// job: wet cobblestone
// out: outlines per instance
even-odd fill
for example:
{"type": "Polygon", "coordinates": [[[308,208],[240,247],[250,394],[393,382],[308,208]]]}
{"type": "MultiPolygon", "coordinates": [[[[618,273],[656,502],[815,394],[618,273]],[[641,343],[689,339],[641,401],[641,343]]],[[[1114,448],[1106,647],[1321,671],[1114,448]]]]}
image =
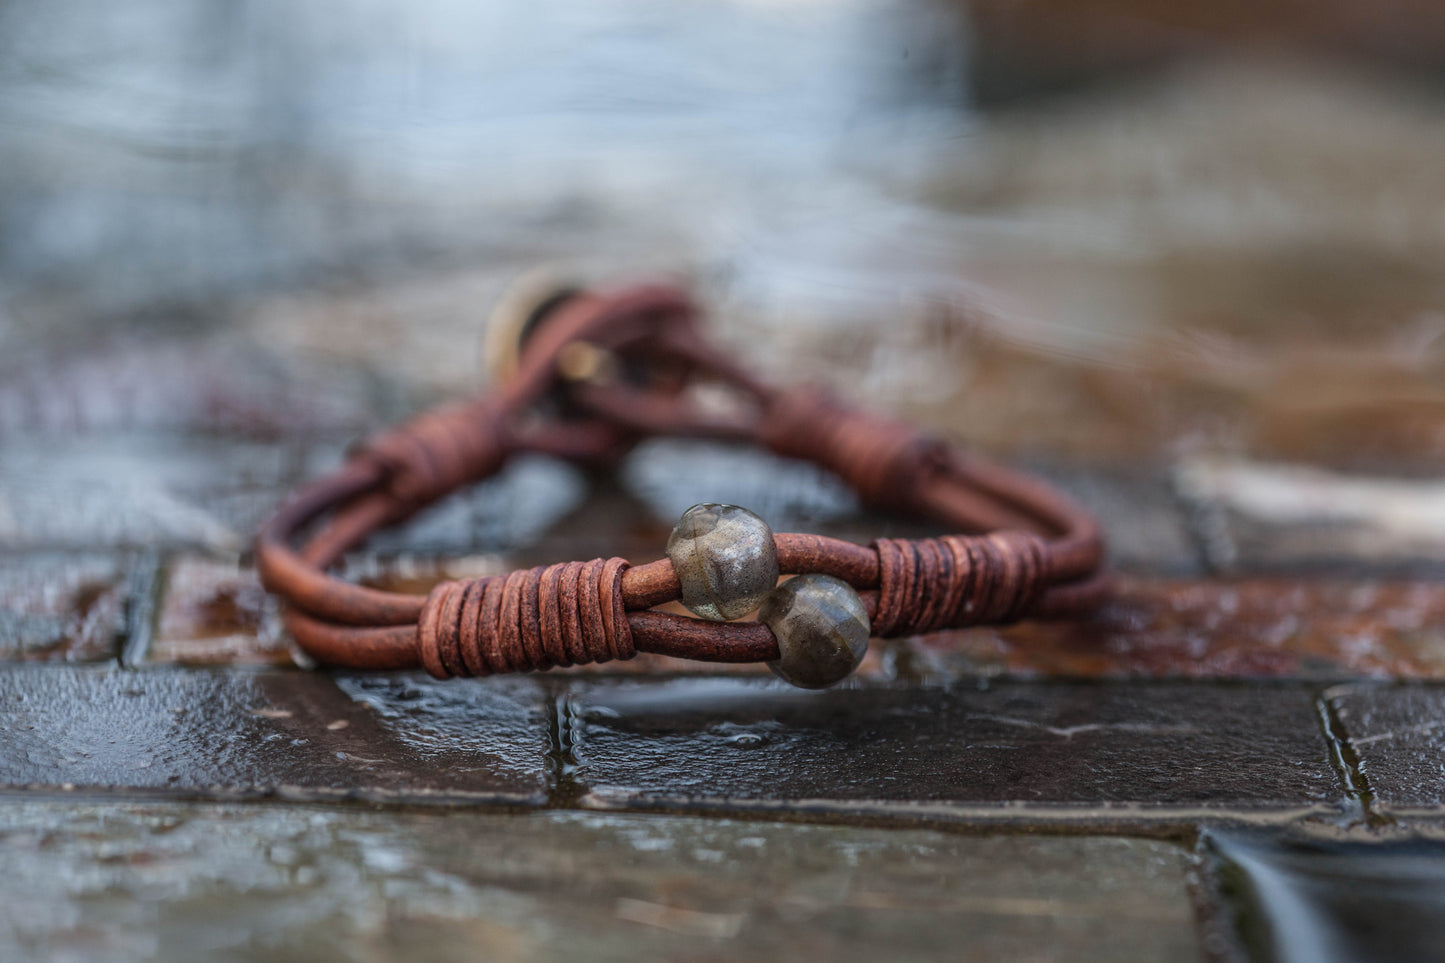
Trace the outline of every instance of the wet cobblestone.
{"type": "Polygon", "coordinates": [[[149,669],[137,671],[62,667],[0,668],[0,788],[7,790],[224,798],[261,797],[538,804],[547,793],[547,710],[536,685],[524,678],[442,688],[423,678],[385,677],[338,683],[321,673],[149,669]]]}
{"type": "Polygon", "coordinates": [[[1175,484],[1195,529],[1206,562],[1214,571],[1240,573],[1278,571],[1324,573],[1421,575],[1437,578],[1445,571],[1445,486],[1432,477],[1405,478],[1329,471],[1316,467],[1215,457],[1187,459],[1176,468],[1175,484]]]}
{"type": "Polygon", "coordinates": [[[1445,691],[1436,686],[1352,685],[1333,688],[1326,695],[1343,726],[1348,748],[1357,760],[1358,770],[1373,797],[1373,805],[1382,812],[1420,810],[1437,811],[1445,802],[1445,708],[1445,691]]]}
{"type": "Polygon", "coordinates": [[[1119,578],[1113,600],[1098,614],[1082,620],[1026,623],[1002,629],[972,629],[895,642],[880,655],[880,667],[904,678],[941,681],[977,676],[1106,678],[1284,679],[1330,681],[1355,678],[1438,679],[1445,675],[1445,584],[1425,580],[1347,579],[1337,576],[1308,578],[1269,577],[1194,580],[1119,578]]]}
{"type": "Polygon", "coordinates": [[[380,813],[321,808],[220,805],[103,805],[0,801],[0,857],[13,869],[0,880],[0,953],[10,960],[61,954],[110,960],[277,959],[398,961],[415,959],[420,944],[432,960],[602,960],[814,957],[841,960],[1198,960],[1182,850],[1163,842],[1080,838],[959,837],[924,831],[891,831],[577,813],[495,816],[472,813],[380,813]]]}
{"type": "Polygon", "coordinates": [[[0,545],[9,548],[69,548],[91,551],[106,547],[175,548],[191,547],[229,554],[244,550],[255,528],[295,479],[295,454],[284,444],[166,434],[7,437],[0,465],[0,545]]]}
{"type": "Polygon", "coordinates": [[[1383,839],[1337,839],[1300,833],[1282,835],[1233,831],[1210,831],[1203,838],[1209,876],[1219,898],[1235,906],[1235,916],[1224,925],[1252,957],[1288,963],[1349,963],[1360,960],[1425,961],[1438,957],[1440,919],[1445,910],[1440,894],[1445,878],[1445,843],[1404,827],[1383,839]]]}
{"type": "Polygon", "coordinates": [[[1041,819],[1171,818],[1169,809],[1188,821],[1212,809],[1231,814],[1259,810],[1330,812],[1342,799],[1344,790],[1332,769],[1310,692],[1292,687],[1243,687],[1046,685],[896,689],[857,688],[810,693],[738,678],[661,682],[578,683],[571,688],[571,748],[587,803],[594,806],[841,813],[950,818],[1016,817],[1037,807],[1041,819]]]}
{"type": "Polygon", "coordinates": [[[260,664],[285,665],[293,662],[290,646],[278,619],[278,606],[268,597],[254,570],[239,565],[190,555],[176,557],[167,567],[158,624],[146,658],[152,662],[192,664],[260,664]]]}
{"type": "Polygon", "coordinates": [[[129,568],[128,559],[118,554],[48,552],[0,555],[0,661],[99,661],[116,658],[125,625],[129,568]]]}

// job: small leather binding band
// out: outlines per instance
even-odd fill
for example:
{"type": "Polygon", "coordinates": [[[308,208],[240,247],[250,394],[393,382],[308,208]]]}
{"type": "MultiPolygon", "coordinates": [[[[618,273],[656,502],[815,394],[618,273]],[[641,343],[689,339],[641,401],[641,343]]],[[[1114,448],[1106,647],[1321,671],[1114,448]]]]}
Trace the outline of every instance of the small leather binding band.
{"type": "Polygon", "coordinates": [[[652,610],[681,596],[679,581],[668,558],[633,566],[621,557],[555,564],[486,578],[441,582],[426,596],[385,592],[346,582],[328,571],[372,533],[405,518],[449,493],[493,474],[518,452],[539,452],[593,468],[612,465],[645,436],[672,435],[757,444],[779,455],[811,461],[839,475],[870,508],[931,519],[958,533],[923,539],[878,539],[866,546],[813,534],[775,533],[779,568],[783,574],[819,573],[839,577],[859,591],[877,637],[905,636],[948,628],[1080,615],[1099,605],[1108,591],[1102,539],[1096,522],[1070,499],[1030,476],[976,459],[903,423],[851,409],[814,387],[776,389],[755,378],[704,340],[688,296],[670,286],[644,285],[613,291],[581,291],[562,300],[531,330],[512,374],[486,395],[430,411],[360,444],[339,470],[299,489],[262,528],[255,547],[263,584],[285,601],[284,623],[302,649],[323,664],[369,669],[424,668],[435,677],[474,676],[627,659],[639,651],[713,662],[773,661],[780,653],[770,629],[759,622],[712,622],[652,610]],[[690,389],[703,382],[727,387],[736,403],[722,414],[702,409],[690,389]]]}

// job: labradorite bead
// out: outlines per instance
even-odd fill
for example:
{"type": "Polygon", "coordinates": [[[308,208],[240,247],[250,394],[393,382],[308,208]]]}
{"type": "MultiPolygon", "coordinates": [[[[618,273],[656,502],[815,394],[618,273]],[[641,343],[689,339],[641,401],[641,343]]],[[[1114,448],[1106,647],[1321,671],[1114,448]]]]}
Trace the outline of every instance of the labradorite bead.
{"type": "Polygon", "coordinates": [[[838,578],[819,574],[805,574],[793,578],[777,587],[761,606],[758,619],[770,627],[778,643],[781,654],[779,659],[768,664],[775,675],[796,686],[811,689],[825,688],[842,680],[854,671],[866,653],[872,626],[861,599],[852,587],[838,578]]]}
{"type": "Polygon", "coordinates": [[[711,621],[725,621],[738,618],[757,608],[778,583],[779,567],[771,529],[758,515],[737,506],[707,503],[693,506],[682,515],[668,539],[667,552],[680,581],[683,605],[697,615],[711,621]]]}

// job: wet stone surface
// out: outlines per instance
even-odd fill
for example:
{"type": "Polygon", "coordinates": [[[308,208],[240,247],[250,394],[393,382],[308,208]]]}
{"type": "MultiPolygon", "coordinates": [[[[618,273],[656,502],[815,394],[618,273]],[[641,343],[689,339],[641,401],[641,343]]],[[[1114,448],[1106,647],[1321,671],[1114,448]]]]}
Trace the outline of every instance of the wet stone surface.
{"type": "Polygon", "coordinates": [[[779,683],[717,678],[652,683],[579,683],[571,688],[571,748],[587,804],[598,806],[845,812],[902,816],[1026,817],[1030,808],[1054,816],[1092,819],[1148,811],[1167,819],[1169,810],[1328,810],[1343,797],[1308,692],[1292,687],[1201,687],[1185,685],[999,685],[987,688],[792,690],[779,683]]]}
{"type": "MultiPolygon", "coordinates": [[[[512,458],[497,475],[448,496],[399,525],[378,532],[365,544],[366,551],[382,555],[411,554],[426,556],[453,556],[503,552],[550,541],[553,551],[565,551],[575,554],[583,546],[570,544],[566,536],[577,529],[568,522],[587,494],[587,483],[578,472],[562,462],[538,456],[523,455],[512,458]]],[[[316,458],[308,478],[336,469],[342,462],[342,451],[327,448],[323,457],[316,458]]],[[[660,556],[662,540],[651,550],[660,556]]]]}
{"type": "Polygon", "coordinates": [[[1403,832],[1390,839],[1367,841],[1313,839],[1300,835],[1210,831],[1203,839],[1207,874],[1217,896],[1235,911],[1225,925],[1253,959],[1267,959],[1284,963],[1344,963],[1361,960],[1424,961],[1439,959],[1440,922],[1445,916],[1445,842],[1403,832]]]}
{"type": "Polygon", "coordinates": [[[877,666],[901,679],[945,681],[971,676],[1114,678],[1281,678],[1332,681],[1363,677],[1439,679],[1445,671],[1445,585],[1427,581],[1287,577],[1185,580],[1120,577],[1112,600],[1094,616],[1074,621],[1028,622],[1000,629],[979,628],[894,641],[877,666]]]}
{"type": "Polygon", "coordinates": [[[0,555],[0,660],[45,661],[97,661],[116,658],[125,624],[129,569],[126,558],[113,554],[45,552],[0,555]]]}
{"type": "Polygon", "coordinates": [[[1358,767],[1373,796],[1373,805],[1382,810],[1430,809],[1436,811],[1445,803],[1445,688],[1434,686],[1351,685],[1332,688],[1326,696],[1343,730],[1358,767]]]}
{"type": "Polygon", "coordinates": [[[9,960],[64,952],[78,958],[187,960],[198,959],[412,960],[421,945],[433,960],[839,959],[844,960],[1197,960],[1184,851],[1165,842],[1085,837],[998,837],[605,814],[561,813],[499,816],[468,812],[360,812],[312,806],[264,807],[230,804],[78,804],[0,801],[0,856],[11,869],[0,880],[0,952],[9,960]]]}
{"type": "Polygon", "coordinates": [[[1175,491],[1165,474],[1140,463],[1125,471],[1098,468],[1086,469],[1055,464],[1027,466],[1063,490],[1098,518],[1107,533],[1110,564],[1121,570],[1156,575],[1194,575],[1200,573],[1202,561],[1198,545],[1175,491]]]}
{"type": "Polygon", "coordinates": [[[1436,476],[1410,478],[1337,472],[1304,465],[1258,462],[1235,458],[1196,458],[1181,461],[1175,472],[1176,489],[1198,537],[1198,543],[1209,567],[1219,572],[1286,571],[1398,573],[1438,577],[1445,573],[1445,487],[1436,476]]]}
{"type": "Polygon", "coordinates": [[[443,686],[409,675],[334,679],[322,673],[148,669],[137,671],[56,667],[15,667],[0,672],[0,786],[9,791],[50,790],[231,797],[246,796],[537,803],[546,797],[547,717],[536,685],[526,679],[443,686]]]}
{"type": "Polygon", "coordinates": [[[147,658],[154,662],[196,664],[291,664],[291,649],[279,623],[278,606],[269,598],[253,569],[233,563],[192,556],[181,556],[168,564],[158,625],[147,658]]]}
{"type": "Polygon", "coordinates": [[[0,430],[9,435],[73,436],[86,433],[178,432],[256,438],[311,436],[331,432],[364,430],[381,414],[372,375],[358,368],[321,363],[318,357],[263,348],[257,339],[225,333],[226,313],[213,309],[202,316],[151,311],[146,318],[110,325],[102,336],[79,345],[51,347],[41,337],[15,345],[0,362],[0,430]]]}
{"type": "Polygon", "coordinates": [[[7,438],[0,464],[0,545],[17,548],[69,547],[88,550],[104,547],[198,547],[219,552],[237,552],[246,548],[258,523],[273,509],[295,478],[295,453],[285,444],[162,434],[7,438]]]}

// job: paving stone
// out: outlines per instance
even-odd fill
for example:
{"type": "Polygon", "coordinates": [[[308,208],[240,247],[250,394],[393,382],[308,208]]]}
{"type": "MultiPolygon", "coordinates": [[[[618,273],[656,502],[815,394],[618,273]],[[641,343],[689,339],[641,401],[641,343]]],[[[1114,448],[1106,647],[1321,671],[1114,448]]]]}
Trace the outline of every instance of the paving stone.
{"type": "Polygon", "coordinates": [[[1143,684],[1121,685],[1007,685],[937,689],[854,688],[812,693],[748,679],[715,677],[644,684],[619,680],[573,684],[568,737],[588,806],[847,812],[890,816],[1053,819],[1169,818],[1169,813],[1326,809],[1343,797],[1308,692],[1296,688],[1143,684]]]}
{"type": "Polygon", "coordinates": [[[658,439],[642,443],[623,464],[621,476],[628,490],[634,493],[648,513],[669,531],[678,517],[692,505],[708,502],[742,505],[763,517],[776,530],[784,531],[841,519],[858,512],[857,498],[837,477],[809,463],[781,458],[752,447],[690,440],[658,439]]]}
{"type": "MultiPolygon", "coordinates": [[[[546,559],[551,562],[579,556],[587,549],[586,530],[579,533],[569,524],[570,514],[585,498],[586,486],[580,474],[558,461],[525,455],[511,460],[497,476],[446,498],[401,525],[381,531],[367,542],[367,551],[382,554],[413,553],[439,555],[508,552],[527,546],[534,547],[554,531],[561,537],[561,549],[572,554],[546,559]]],[[[325,459],[321,471],[329,470],[339,464],[339,459],[325,459]]],[[[550,539],[555,551],[557,537],[550,539]]],[[[619,554],[616,548],[604,554],[619,554]]]]}
{"type": "Polygon", "coordinates": [[[53,435],[164,431],[266,437],[292,437],[362,429],[375,421],[373,391],[366,373],[355,368],[318,364],[313,356],[288,356],[260,347],[254,340],[224,334],[197,337],[192,333],[219,320],[182,317],[172,323],[186,333],[180,337],[144,332],[165,325],[149,318],[144,323],[112,324],[97,345],[92,337],[79,347],[57,350],[34,344],[31,351],[13,350],[0,367],[0,431],[9,436],[27,433],[53,435]]]}
{"type": "Polygon", "coordinates": [[[148,656],[149,661],[194,664],[289,664],[293,661],[290,647],[280,624],[277,608],[263,588],[254,570],[234,563],[187,555],[173,560],[168,567],[159,620],[148,656]]]}
{"type": "Polygon", "coordinates": [[[124,559],[116,554],[43,552],[20,554],[0,554],[0,659],[34,661],[95,661],[115,658],[125,622],[128,568],[124,559]]]}
{"type": "Polygon", "coordinates": [[[0,950],[7,959],[46,958],[288,960],[704,960],[725,959],[1173,961],[1200,959],[1185,878],[1186,853],[1160,841],[1078,837],[956,836],[921,830],[883,830],[592,813],[363,812],[309,806],[265,807],[228,804],[71,804],[0,802],[0,856],[10,868],[0,882],[0,950]]]}
{"type": "Polygon", "coordinates": [[[1393,686],[1349,685],[1332,688],[1326,696],[1341,727],[1376,807],[1385,810],[1425,808],[1436,809],[1445,803],[1445,689],[1433,686],[1393,686]]]}
{"type": "Polygon", "coordinates": [[[907,679],[942,682],[967,676],[1262,678],[1274,677],[1335,681],[1359,677],[1435,679],[1445,677],[1445,583],[1418,581],[1270,578],[1190,580],[1120,577],[1112,600],[1091,618],[1053,622],[1028,622],[1000,629],[984,628],[942,633],[880,645],[882,674],[907,679]]]}
{"type": "Polygon", "coordinates": [[[1427,480],[1344,474],[1306,466],[1217,458],[1186,459],[1175,471],[1179,494],[1187,502],[1212,568],[1222,571],[1326,569],[1352,568],[1440,574],[1445,568],[1445,487],[1436,478],[1427,480]]]}
{"type": "Polygon", "coordinates": [[[1117,569],[1154,575],[1187,575],[1199,573],[1202,561],[1178,499],[1167,476],[1141,462],[1123,469],[1083,468],[1049,464],[1030,466],[1086,507],[1098,519],[1106,536],[1110,562],[1117,569]]]}
{"type": "Polygon", "coordinates": [[[1425,961],[1440,958],[1440,922],[1445,913],[1445,842],[1409,836],[1373,841],[1330,840],[1302,836],[1235,831],[1209,831],[1203,842],[1211,884],[1225,908],[1218,921],[1253,958],[1292,963],[1349,963],[1360,960],[1425,961]]]}
{"type": "Polygon", "coordinates": [[[320,673],[148,669],[137,671],[59,667],[14,667],[0,672],[0,785],[12,791],[26,789],[232,797],[278,795],[289,798],[368,798],[536,803],[545,795],[546,715],[536,683],[524,678],[442,685],[411,675],[332,678],[320,673]]]}
{"type": "Polygon", "coordinates": [[[10,547],[71,547],[88,550],[114,546],[194,546],[231,554],[246,548],[257,525],[282,497],[293,479],[294,454],[287,445],[174,435],[106,435],[51,438],[39,436],[6,439],[0,459],[0,543],[10,547]]]}

